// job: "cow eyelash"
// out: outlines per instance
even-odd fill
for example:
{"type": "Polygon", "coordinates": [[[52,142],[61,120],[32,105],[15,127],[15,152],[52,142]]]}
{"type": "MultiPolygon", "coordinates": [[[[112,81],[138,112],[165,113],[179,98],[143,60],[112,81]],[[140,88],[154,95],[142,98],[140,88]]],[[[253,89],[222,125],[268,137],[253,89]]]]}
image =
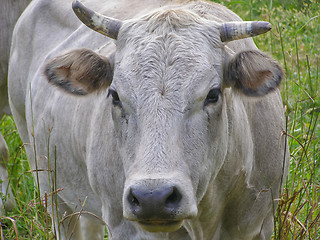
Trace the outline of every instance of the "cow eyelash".
{"type": "Polygon", "coordinates": [[[216,103],[218,101],[221,94],[221,89],[219,88],[213,88],[215,89],[211,89],[208,94],[204,102],[204,106],[207,106],[209,104],[216,103]]]}
{"type": "Polygon", "coordinates": [[[109,89],[108,92],[107,96],[108,98],[111,94],[112,98],[112,101],[113,105],[117,106],[121,106],[121,102],[118,94],[116,90],[112,89],[109,89]]]}

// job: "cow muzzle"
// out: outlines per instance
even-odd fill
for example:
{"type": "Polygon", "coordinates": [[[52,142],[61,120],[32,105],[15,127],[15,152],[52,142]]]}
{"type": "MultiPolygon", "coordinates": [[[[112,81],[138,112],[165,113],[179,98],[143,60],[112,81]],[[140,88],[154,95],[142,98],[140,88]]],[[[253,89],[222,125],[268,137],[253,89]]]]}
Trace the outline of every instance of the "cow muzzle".
{"type": "Polygon", "coordinates": [[[181,226],[184,219],[188,219],[197,215],[197,207],[193,197],[190,196],[189,191],[184,190],[181,185],[173,181],[153,179],[148,179],[144,180],[136,181],[126,188],[123,201],[124,201],[124,217],[129,220],[137,222],[141,228],[149,232],[170,232],[178,230],[181,226]]]}

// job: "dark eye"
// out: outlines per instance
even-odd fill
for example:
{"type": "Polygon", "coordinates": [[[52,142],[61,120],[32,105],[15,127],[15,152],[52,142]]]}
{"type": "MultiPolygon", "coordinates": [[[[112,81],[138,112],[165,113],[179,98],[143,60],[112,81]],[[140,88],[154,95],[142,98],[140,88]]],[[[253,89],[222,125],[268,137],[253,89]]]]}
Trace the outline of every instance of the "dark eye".
{"type": "Polygon", "coordinates": [[[108,98],[111,94],[112,98],[112,103],[117,106],[121,106],[121,102],[118,95],[117,91],[113,89],[109,89],[108,92],[107,96],[108,98]]]}
{"type": "Polygon", "coordinates": [[[215,89],[211,89],[208,94],[204,102],[204,104],[205,106],[212,103],[216,103],[218,101],[221,94],[221,89],[219,88],[215,89]]]}

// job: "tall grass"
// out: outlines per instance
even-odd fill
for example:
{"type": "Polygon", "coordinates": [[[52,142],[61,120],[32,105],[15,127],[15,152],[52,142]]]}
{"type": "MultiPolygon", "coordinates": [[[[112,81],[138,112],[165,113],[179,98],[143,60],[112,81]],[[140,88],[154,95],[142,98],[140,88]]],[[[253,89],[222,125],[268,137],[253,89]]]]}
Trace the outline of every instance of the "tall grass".
{"type": "Polygon", "coordinates": [[[1,132],[5,138],[9,147],[10,157],[10,161],[7,167],[9,176],[9,180],[16,203],[16,208],[11,212],[7,213],[8,218],[0,217],[2,234],[1,239],[49,239],[51,224],[50,216],[46,213],[46,207],[39,195],[32,173],[25,151],[24,146],[18,134],[12,117],[4,117],[1,122],[1,132]]]}
{"type": "MultiPolygon", "coordinates": [[[[319,121],[320,105],[320,80],[319,73],[320,63],[319,59],[320,41],[320,5],[317,0],[295,1],[268,0],[264,1],[253,0],[231,1],[225,1],[221,2],[239,15],[245,20],[263,20],[271,22],[274,29],[269,33],[255,38],[255,42],[260,49],[270,54],[280,62],[285,72],[286,77],[283,81],[281,91],[286,112],[287,128],[283,133],[288,136],[288,141],[290,153],[290,166],[289,175],[283,190],[275,216],[275,225],[273,239],[320,239],[320,125],[319,121]]],[[[51,225],[51,220],[46,211],[48,196],[40,196],[27,159],[23,144],[18,136],[13,119],[7,116],[0,121],[0,129],[8,144],[10,153],[10,161],[8,165],[9,179],[17,205],[15,209],[0,218],[2,237],[8,239],[54,239],[54,234],[51,225]]]]}
{"type": "Polygon", "coordinates": [[[262,20],[272,22],[273,30],[269,34],[256,37],[255,41],[259,48],[271,54],[281,63],[286,75],[282,85],[282,92],[283,102],[286,109],[287,129],[283,134],[287,135],[290,153],[290,166],[289,175],[283,190],[275,218],[276,222],[273,239],[320,239],[320,124],[319,120],[320,104],[319,54],[320,50],[320,2],[315,0],[301,1],[256,1],[251,0],[247,1],[229,1],[224,4],[241,15],[244,20],[262,20]]]}

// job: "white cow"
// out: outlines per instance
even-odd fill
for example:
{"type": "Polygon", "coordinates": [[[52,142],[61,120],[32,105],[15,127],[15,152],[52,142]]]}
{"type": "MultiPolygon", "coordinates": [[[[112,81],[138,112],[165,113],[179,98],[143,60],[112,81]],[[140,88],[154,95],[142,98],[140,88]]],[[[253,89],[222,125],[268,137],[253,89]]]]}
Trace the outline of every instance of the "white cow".
{"type": "MultiPolygon", "coordinates": [[[[18,18],[31,0],[1,0],[0,5],[0,121],[5,114],[11,115],[11,113],[9,108],[7,83],[8,65],[11,42],[12,36],[12,32],[15,24],[18,18]]],[[[4,197],[7,198],[8,176],[6,168],[6,163],[9,159],[8,147],[3,137],[0,132],[0,190],[4,197]]],[[[9,197],[6,201],[5,208],[9,211],[14,205],[14,201],[11,191],[9,197]]],[[[2,215],[3,205],[1,198],[0,201],[0,216],[2,215]]]]}
{"type": "Polygon", "coordinates": [[[6,209],[7,211],[12,210],[12,209],[15,205],[14,197],[13,196],[10,188],[8,188],[8,174],[6,168],[6,166],[9,160],[9,153],[6,142],[5,141],[2,135],[0,133],[0,190],[2,194],[1,198],[0,199],[0,216],[4,215],[3,214],[3,209],[6,209]],[[6,199],[3,203],[2,198],[6,199]]]}
{"type": "MultiPolygon", "coordinates": [[[[101,217],[108,227],[110,239],[184,239],[200,240],[219,239],[269,239],[272,233],[274,213],[282,184],[286,178],[288,154],[285,141],[283,108],[278,88],[283,74],[279,65],[270,57],[258,50],[250,37],[270,30],[270,24],[265,22],[242,22],[236,14],[217,4],[199,1],[146,0],[84,1],[91,11],[77,1],[73,3],[73,13],[70,0],[36,0],[31,4],[18,23],[15,29],[9,69],[9,93],[10,105],[23,142],[32,142],[26,150],[34,168],[55,170],[57,187],[63,189],[57,193],[60,218],[78,211],[82,213],[81,218],[74,214],[61,225],[61,239],[103,239],[104,224],[95,217],[101,217]],[[94,32],[79,21],[76,15],[88,26],[99,33],[94,32]]],[[[47,172],[39,172],[41,193],[54,191],[47,172]]]]}
{"type": "Polygon", "coordinates": [[[14,0],[16,1],[8,0],[1,0],[0,5],[0,120],[4,114],[10,114],[9,106],[8,101],[7,84],[8,64],[9,57],[10,47],[12,36],[12,32],[15,24],[18,18],[31,0],[14,0]]]}

